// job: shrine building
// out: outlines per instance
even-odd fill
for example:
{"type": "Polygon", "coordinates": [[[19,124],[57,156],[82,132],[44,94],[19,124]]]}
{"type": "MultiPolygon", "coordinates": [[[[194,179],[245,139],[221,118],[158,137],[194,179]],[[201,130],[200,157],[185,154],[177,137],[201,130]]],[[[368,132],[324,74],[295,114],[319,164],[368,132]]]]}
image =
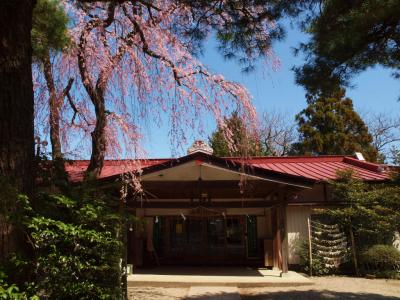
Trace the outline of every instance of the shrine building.
{"type": "MultiPolygon", "coordinates": [[[[340,201],[332,199],[330,182],[336,179],[338,170],[352,169],[356,177],[366,182],[383,182],[389,180],[387,166],[368,162],[363,159],[362,155],[352,156],[342,156],[336,155],[322,156],[256,157],[245,158],[219,157],[213,155],[211,150],[204,142],[196,141],[185,156],[177,158],[136,160],[127,162],[123,160],[106,160],[99,181],[105,184],[118,182],[123,174],[134,171],[141,184],[141,192],[128,194],[124,209],[139,221],[129,226],[127,244],[128,263],[138,267],[156,263],[162,265],[208,265],[219,266],[234,265],[278,268],[285,273],[291,265],[299,264],[296,248],[299,240],[307,239],[308,221],[314,209],[342,205],[340,201]]],[[[69,181],[77,183],[82,181],[89,161],[72,161],[66,165],[69,181]]]]}

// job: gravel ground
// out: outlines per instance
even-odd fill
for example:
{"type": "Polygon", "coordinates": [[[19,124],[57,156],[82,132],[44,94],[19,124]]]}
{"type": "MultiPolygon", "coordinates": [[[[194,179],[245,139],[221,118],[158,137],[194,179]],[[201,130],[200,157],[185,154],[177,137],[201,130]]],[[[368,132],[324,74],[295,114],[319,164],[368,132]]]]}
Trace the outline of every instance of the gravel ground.
{"type": "Polygon", "coordinates": [[[185,299],[189,288],[173,288],[151,287],[135,287],[133,288],[128,288],[128,296],[129,300],[176,300],[185,299]]]}
{"type": "MultiPolygon", "coordinates": [[[[333,277],[326,277],[312,278],[316,285],[299,287],[286,287],[244,288],[240,288],[239,292],[243,300],[315,300],[319,299],[326,300],[388,300],[400,299],[400,280],[386,280],[374,279],[374,280],[359,278],[333,277]]],[[[187,295],[189,288],[166,288],[144,287],[135,287],[129,289],[129,300],[176,300],[187,299],[187,295]]]]}
{"type": "Polygon", "coordinates": [[[391,280],[355,278],[337,277],[332,276],[328,277],[316,277],[312,280],[316,283],[311,286],[279,288],[252,288],[240,289],[240,293],[243,300],[257,299],[258,300],[289,300],[293,299],[298,300],[328,299],[359,300],[385,300],[400,299],[400,281],[396,280],[391,280]]]}

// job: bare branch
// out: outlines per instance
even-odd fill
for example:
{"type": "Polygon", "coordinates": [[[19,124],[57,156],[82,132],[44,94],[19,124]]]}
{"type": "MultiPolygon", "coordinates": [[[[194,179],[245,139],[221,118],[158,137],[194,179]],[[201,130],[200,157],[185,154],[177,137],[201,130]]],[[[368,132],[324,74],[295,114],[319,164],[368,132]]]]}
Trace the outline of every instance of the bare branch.
{"type": "Polygon", "coordinates": [[[284,114],[276,112],[265,112],[262,119],[261,123],[260,136],[263,143],[267,150],[271,155],[278,156],[283,156],[288,155],[292,145],[296,140],[296,131],[295,124],[291,122],[286,118],[284,114]]]}
{"type": "Polygon", "coordinates": [[[74,79],[72,78],[70,78],[67,85],[64,89],[62,93],[62,98],[67,97],[68,102],[70,106],[74,112],[71,122],[71,124],[74,124],[74,119],[75,121],[76,116],[79,112],[77,108],[74,103],[70,94],[70,90],[72,86],[74,79]]]}
{"type": "Polygon", "coordinates": [[[63,98],[69,94],[71,87],[72,89],[72,85],[74,81],[73,77],[72,79],[71,77],[68,82],[66,87],[64,89],[62,93],[62,96],[63,98]]]}
{"type": "Polygon", "coordinates": [[[387,147],[400,141],[400,117],[394,117],[387,114],[381,113],[374,113],[367,116],[366,121],[369,131],[373,138],[373,144],[376,149],[381,152],[385,152],[387,147]]]}

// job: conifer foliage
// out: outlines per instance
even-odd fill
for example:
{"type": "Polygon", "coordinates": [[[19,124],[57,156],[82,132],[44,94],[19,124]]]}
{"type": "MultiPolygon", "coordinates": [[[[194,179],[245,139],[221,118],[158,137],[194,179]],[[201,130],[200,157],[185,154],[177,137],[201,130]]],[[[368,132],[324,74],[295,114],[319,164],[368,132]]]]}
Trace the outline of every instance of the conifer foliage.
{"type": "Polygon", "coordinates": [[[314,94],[330,92],[338,86],[349,85],[352,77],[368,68],[378,65],[391,69],[395,77],[399,77],[400,51],[399,45],[400,41],[400,2],[396,0],[377,0],[359,1],[337,0],[330,1],[306,0],[309,4],[314,5],[314,9],[307,11],[308,18],[304,21],[304,30],[311,35],[311,40],[299,48],[307,54],[306,63],[301,67],[295,69],[297,82],[305,87],[307,91],[314,94]]]}
{"type": "Polygon", "coordinates": [[[333,194],[333,200],[345,203],[344,207],[333,208],[324,210],[324,213],[346,229],[350,226],[353,228],[356,239],[358,242],[358,251],[362,251],[370,246],[377,244],[387,244],[391,245],[394,241],[396,232],[400,226],[400,189],[398,184],[395,180],[389,184],[367,184],[357,179],[357,173],[350,170],[345,170],[338,173],[338,181],[332,182],[333,194]]]}
{"type": "Polygon", "coordinates": [[[346,98],[344,90],[338,90],[330,97],[309,97],[308,102],[308,107],[299,113],[296,118],[300,135],[299,142],[294,145],[294,148],[297,153],[311,155],[354,155],[355,152],[361,152],[368,161],[376,161],[377,157],[377,151],[372,145],[372,137],[369,133],[366,125],[356,111],[354,110],[351,98],[346,98]]]}

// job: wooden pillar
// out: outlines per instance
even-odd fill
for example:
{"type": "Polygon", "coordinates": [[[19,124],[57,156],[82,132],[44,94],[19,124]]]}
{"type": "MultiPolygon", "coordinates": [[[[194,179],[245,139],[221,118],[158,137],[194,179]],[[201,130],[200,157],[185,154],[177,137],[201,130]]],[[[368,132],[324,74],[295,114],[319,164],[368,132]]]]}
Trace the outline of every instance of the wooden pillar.
{"type": "Polygon", "coordinates": [[[282,265],[281,269],[283,274],[288,273],[288,242],[287,225],[286,210],[287,206],[284,202],[280,206],[280,211],[281,231],[280,229],[281,237],[281,249],[282,261],[282,265]]]}
{"type": "Polygon", "coordinates": [[[279,225],[278,219],[279,221],[279,212],[278,207],[273,207],[271,210],[272,227],[273,239],[273,268],[281,269],[281,263],[282,259],[281,250],[281,240],[280,235],[281,237],[279,225]]]}
{"type": "MultiPolygon", "coordinates": [[[[135,223],[133,234],[132,251],[132,253],[133,263],[135,267],[142,266],[143,266],[143,257],[144,241],[143,237],[144,233],[144,225],[142,221],[135,223]]],[[[136,217],[140,218],[140,220],[143,220],[144,214],[144,210],[142,209],[136,209],[135,212],[136,217]]]]}
{"type": "Polygon", "coordinates": [[[285,198],[283,192],[280,192],[278,197],[279,201],[278,206],[272,208],[271,213],[272,222],[273,242],[274,256],[273,267],[281,270],[283,275],[288,272],[288,242],[287,233],[286,206],[285,198]]]}
{"type": "Polygon", "coordinates": [[[165,217],[164,235],[165,247],[164,252],[165,250],[165,256],[169,256],[170,254],[170,230],[171,232],[170,223],[170,217],[165,217]]]}
{"type": "Polygon", "coordinates": [[[272,224],[272,219],[271,208],[267,208],[266,207],[264,217],[265,215],[265,229],[266,235],[264,241],[264,266],[267,267],[273,267],[273,247],[272,224]]]}

